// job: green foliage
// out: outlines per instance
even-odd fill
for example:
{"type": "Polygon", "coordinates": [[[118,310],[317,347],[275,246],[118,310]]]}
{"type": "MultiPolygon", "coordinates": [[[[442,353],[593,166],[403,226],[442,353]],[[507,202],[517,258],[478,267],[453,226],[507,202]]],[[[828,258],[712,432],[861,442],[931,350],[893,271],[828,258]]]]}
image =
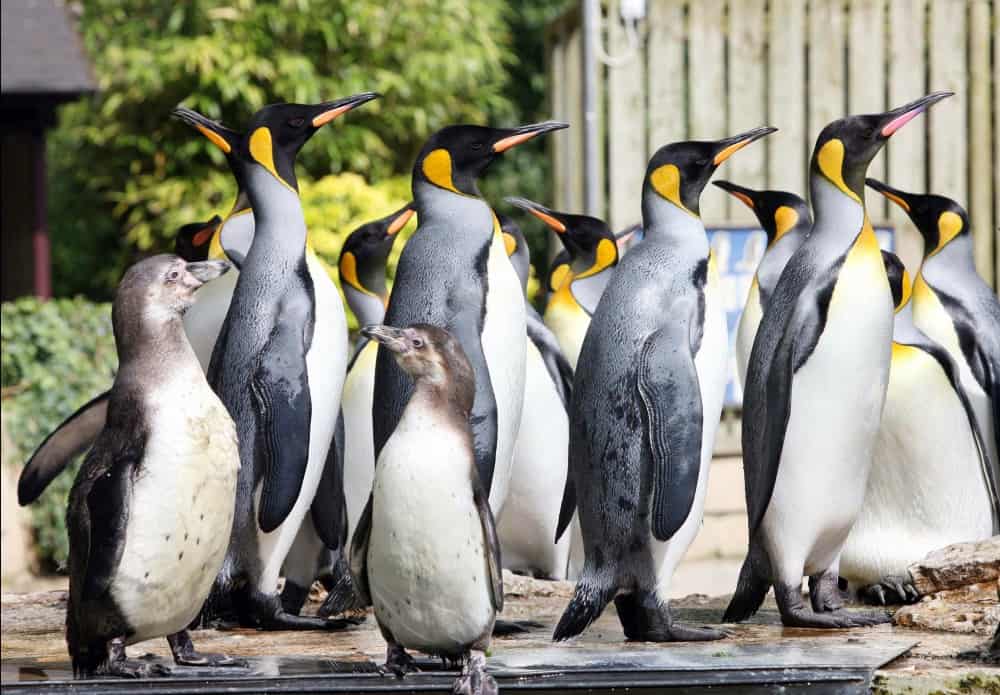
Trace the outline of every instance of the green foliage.
{"type": "MultiPolygon", "coordinates": [[[[65,299],[42,302],[32,298],[25,298],[0,306],[0,317],[3,327],[0,350],[2,368],[3,414],[6,431],[13,445],[13,452],[4,452],[5,461],[24,462],[45,436],[81,405],[108,388],[112,382],[117,363],[110,317],[110,305],[94,304],[82,299],[65,299]]],[[[63,564],[67,556],[67,542],[64,523],[67,496],[78,466],[58,477],[32,507],[32,516],[40,558],[44,567],[50,570],[63,564]]]]}

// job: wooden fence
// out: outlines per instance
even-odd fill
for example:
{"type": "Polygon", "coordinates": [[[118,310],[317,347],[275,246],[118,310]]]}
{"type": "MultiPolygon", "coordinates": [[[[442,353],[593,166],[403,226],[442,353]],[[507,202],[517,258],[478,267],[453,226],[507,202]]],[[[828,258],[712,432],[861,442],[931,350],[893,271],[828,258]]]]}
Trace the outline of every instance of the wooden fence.
{"type": "MultiPolygon", "coordinates": [[[[638,219],[641,183],[647,159],[659,146],[675,140],[721,138],[766,123],[781,131],[735,155],[716,175],[748,186],[784,189],[806,195],[808,162],[816,135],[826,123],[845,114],[884,111],[935,90],[952,90],[957,94],[896,134],[871,166],[870,175],[907,190],[935,192],[956,199],[968,209],[974,229],[978,270],[996,287],[1000,285],[1000,208],[1000,0],[648,0],[646,18],[639,24],[640,48],[624,66],[600,69],[598,83],[601,211],[616,229],[638,219]]],[[[552,116],[578,126],[551,141],[556,187],[554,204],[558,209],[583,210],[582,32],[579,11],[576,7],[549,25],[548,66],[552,116]]],[[[903,212],[873,192],[868,195],[870,218],[897,227],[897,251],[911,269],[918,263],[923,244],[903,212]]],[[[710,185],[701,200],[703,216],[709,224],[747,224],[753,219],[747,208],[710,185]]],[[[627,36],[617,16],[617,0],[609,0],[601,37],[611,55],[627,53],[627,36]]]]}

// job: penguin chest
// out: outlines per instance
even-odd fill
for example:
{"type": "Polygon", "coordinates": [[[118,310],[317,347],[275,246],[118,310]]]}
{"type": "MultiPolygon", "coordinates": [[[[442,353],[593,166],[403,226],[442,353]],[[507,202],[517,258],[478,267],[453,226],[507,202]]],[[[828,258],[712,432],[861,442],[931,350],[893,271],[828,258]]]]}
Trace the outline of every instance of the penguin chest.
{"type": "Polygon", "coordinates": [[[233,267],[224,275],[200,288],[196,295],[196,301],[186,312],[183,320],[186,335],[201,365],[203,371],[207,372],[214,347],[227,314],[239,274],[233,267]]]}
{"type": "Polygon", "coordinates": [[[459,654],[490,631],[494,616],[484,534],[472,494],[471,479],[474,463],[469,439],[461,437],[450,423],[442,422],[428,413],[414,414],[412,401],[379,458],[374,481],[372,523],[368,551],[368,580],[376,617],[401,645],[434,654],[459,654]]]}
{"type": "Polygon", "coordinates": [[[745,385],[747,368],[749,362],[754,340],[762,317],[763,311],[760,299],[760,292],[758,282],[755,277],[750,289],[746,303],[739,322],[735,343],[735,356],[738,379],[741,387],[745,385]]]}
{"type": "Polygon", "coordinates": [[[148,441],[134,480],[121,560],[110,593],[134,631],[128,643],[177,632],[193,619],[204,602],[226,554],[233,520],[236,480],[240,464],[234,425],[223,405],[199,375],[200,384],[194,387],[189,379],[177,379],[166,388],[155,390],[145,405],[150,416],[148,441]]]}
{"type": "Polygon", "coordinates": [[[498,431],[494,475],[490,492],[490,504],[499,513],[506,498],[514,447],[520,422],[524,396],[526,315],[520,281],[507,255],[501,234],[495,233],[489,250],[486,310],[481,340],[496,402],[498,431]]]}
{"type": "Polygon", "coordinates": [[[375,467],[372,416],[375,365],[378,351],[378,343],[368,342],[357,357],[345,381],[342,403],[345,432],[344,473],[344,489],[347,508],[349,536],[350,537],[371,491],[375,467]]]}
{"type": "Polygon", "coordinates": [[[586,312],[576,301],[569,288],[567,281],[552,297],[547,305],[543,319],[545,324],[551,329],[558,339],[561,350],[573,369],[575,370],[586,334],[590,324],[590,317],[586,312]]]}

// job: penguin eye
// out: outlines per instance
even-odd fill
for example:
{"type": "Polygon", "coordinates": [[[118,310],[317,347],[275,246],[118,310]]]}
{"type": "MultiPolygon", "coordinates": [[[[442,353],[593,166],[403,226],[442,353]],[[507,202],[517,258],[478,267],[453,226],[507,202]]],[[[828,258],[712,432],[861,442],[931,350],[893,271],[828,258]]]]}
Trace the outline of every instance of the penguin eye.
{"type": "Polygon", "coordinates": [[[424,340],[418,337],[413,339],[412,343],[413,347],[417,349],[422,349],[424,346],[424,340]]]}
{"type": "Polygon", "coordinates": [[[175,269],[170,271],[167,275],[167,280],[172,282],[177,280],[180,276],[180,272],[175,269]]]}
{"type": "Polygon", "coordinates": [[[473,142],[470,147],[474,150],[481,150],[484,146],[482,142],[473,142]]]}
{"type": "Polygon", "coordinates": [[[289,120],[288,125],[293,128],[300,128],[305,123],[305,119],[301,117],[297,117],[289,120]]]}

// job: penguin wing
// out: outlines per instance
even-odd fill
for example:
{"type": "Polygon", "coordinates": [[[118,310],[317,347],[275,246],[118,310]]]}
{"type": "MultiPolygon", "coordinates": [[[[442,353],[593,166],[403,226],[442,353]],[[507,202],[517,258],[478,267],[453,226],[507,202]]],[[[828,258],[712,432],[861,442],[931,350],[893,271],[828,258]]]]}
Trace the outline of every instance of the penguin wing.
{"type": "Polygon", "coordinates": [[[701,464],[702,432],[702,403],[699,382],[691,346],[691,335],[702,331],[691,324],[690,320],[671,320],[647,338],[639,354],[637,368],[637,389],[640,396],[652,461],[653,492],[651,522],[653,536],[662,541],[669,540],[685,521],[693,504],[701,464]]]}
{"type": "Polygon", "coordinates": [[[343,410],[338,415],[332,442],[329,447],[323,471],[311,509],[312,520],[320,538],[330,550],[336,551],[344,547],[347,540],[347,517],[343,483],[344,465],[344,445],[345,439],[343,410]]]}
{"type": "Polygon", "coordinates": [[[367,558],[372,521],[373,501],[373,496],[371,493],[359,519],[351,543],[349,563],[356,594],[363,608],[372,604],[367,574],[367,558]]]}
{"type": "Polygon", "coordinates": [[[475,473],[473,479],[473,497],[480,519],[484,536],[484,541],[491,584],[491,602],[496,612],[501,612],[503,608],[503,600],[502,567],[500,551],[500,544],[495,525],[495,521],[488,500],[488,494],[475,473]]]}
{"type": "Polygon", "coordinates": [[[290,301],[280,307],[277,321],[260,355],[251,380],[252,401],[257,421],[257,439],[254,448],[256,475],[264,475],[258,514],[259,527],[265,532],[271,532],[283,522],[298,498],[308,461],[311,420],[311,402],[305,358],[312,331],[312,314],[304,301],[290,301]]]}
{"type": "Polygon", "coordinates": [[[59,475],[76,456],[82,453],[92,445],[104,427],[109,397],[109,392],[104,392],[82,406],[48,435],[31,456],[22,471],[18,483],[18,500],[21,507],[30,504],[38,498],[55,477],[59,475]]]}
{"type": "Polygon", "coordinates": [[[558,341],[555,335],[538,314],[533,307],[526,306],[527,332],[529,338],[538,350],[542,357],[547,370],[568,413],[574,375],[572,368],[560,349],[558,341]]]}

